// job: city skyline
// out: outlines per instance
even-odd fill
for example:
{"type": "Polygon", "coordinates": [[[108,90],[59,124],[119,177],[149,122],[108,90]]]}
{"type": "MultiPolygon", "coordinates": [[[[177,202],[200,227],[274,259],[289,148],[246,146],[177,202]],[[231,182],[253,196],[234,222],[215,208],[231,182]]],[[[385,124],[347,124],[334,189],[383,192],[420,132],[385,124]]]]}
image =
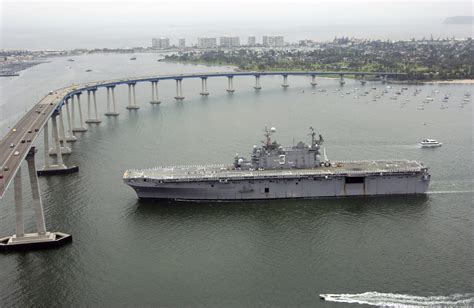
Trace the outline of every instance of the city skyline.
{"type": "Polygon", "coordinates": [[[186,46],[186,39],[182,38],[177,38],[174,43],[169,37],[156,37],[151,39],[151,47],[155,49],[165,49],[173,47],[183,48],[186,47],[211,48],[219,46],[220,47],[229,47],[227,48],[245,46],[251,47],[253,46],[276,47],[282,47],[286,44],[284,36],[276,35],[278,36],[271,36],[263,35],[259,41],[256,40],[256,36],[252,36],[244,37],[247,39],[241,41],[246,43],[241,43],[240,36],[230,36],[208,37],[198,37],[196,41],[193,41],[190,45],[186,46]]]}
{"type": "Polygon", "coordinates": [[[172,41],[183,37],[187,42],[196,41],[198,36],[218,37],[226,34],[244,36],[283,35],[287,41],[297,41],[302,39],[325,40],[338,36],[344,36],[368,38],[393,39],[428,36],[432,33],[444,36],[473,36],[470,26],[446,26],[441,24],[446,17],[469,14],[472,10],[472,5],[469,1],[447,2],[443,1],[435,2],[420,1],[412,3],[402,1],[388,2],[358,1],[348,2],[340,1],[333,3],[298,1],[290,3],[280,2],[276,5],[268,5],[268,1],[253,3],[249,1],[241,1],[224,5],[214,1],[179,1],[175,2],[125,1],[118,2],[104,1],[97,2],[87,1],[60,2],[51,0],[38,2],[22,0],[18,1],[2,0],[0,6],[2,18],[0,48],[19,48],[36,49],[40,47],[49,49],[74,48],[147,46],[150,38],[155,37],[158,28],[160,36],[169,37],[172,41]],[[160,18],[155,18],[158,11],[160,18]]]}

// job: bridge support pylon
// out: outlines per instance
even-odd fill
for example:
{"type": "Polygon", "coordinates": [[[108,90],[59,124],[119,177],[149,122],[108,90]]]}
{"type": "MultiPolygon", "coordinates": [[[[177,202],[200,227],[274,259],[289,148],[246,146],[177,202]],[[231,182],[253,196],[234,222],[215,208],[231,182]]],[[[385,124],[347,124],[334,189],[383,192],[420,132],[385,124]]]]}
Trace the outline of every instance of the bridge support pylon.
{"type": "Polygon", "coordinates": [[[184,100],[184,97],[182,93],[182,79],[175,79],[176,81],[176,96],[174,97],[177,101],[181,101],[184,100]]]}
{"type": "Polygon", "coordinates": [[[54,146],[54,151],[56,155],[56,164],[50,164],[49,157],[49,141],[48,122],[45,123],[43,131],[44,137],[44,156],[45,164],[43,169],[37,171],[38,176],[46,175],[59,174],[64,174],[76,172],[80,169],[76,166],[68,167],[64,164],[61,150],[57,124],[56,118],[58,114],[56,110],[53,114],[51,119],[52,123],[52,131],[54,146]]]}
{"type": "Polygon", "coordinates": [[[22,188],[21,165],[18,169],[14,179],[14,198],[16,218],[16,234],[6,237],[0,239],[0,251],[26,250],[39,249],[58,247],[72,241],[72,235],[60,232],[48,232],[46,228],[42,203],[36,171],[34,158],[35,154],[35,147],[32,147],[26,157],[28,167],[30,183],[32,194],[32,204],[35,214],[36,228],[36,232],[32,233],[25,233],[23,211],[22,188]]]}
{"type": "Polygon", "coordinates": [[[283,88],[287,88],[289,87],[288,80],[288,75],[283,75],[283,84],[281,85],[283,88]]]}
{"type": "Polygon", "coordinates": [[[339,83],[342,87],[345,83],[344,76],[344,75],[345,74],[340,74],[340,78],[339,83]]]}
{"type": "Polygon", "coordinates": [[[200,94],[200,95],[204,96],[208,96],[209,94],[208,90],[207,89],[207,77],[201,77],[202,88],[200,94]]]}
{"type": "MultiPolygon", "coordinates": [[[[75,132],[84,132],[88,130],[88,129],[84,127],[83,117],[81,105],[80,97],[82,93],[80,92],[78,93],[75,94],[75,95],[77,99],[77,103],[79,116],[79,124],[76,128],[74,125],[75,121],[74,116],[74,111],[73,114],[73,126],[72,131],[75,132]]],[[[74,110],[74,94],[73,97],[72,102],[73,112],[74,110]]]]}
{"type": "Polygon", "coordinates": [[[67,134],[64,139],[68,142],[75,142],[77,139],[74,135],[72,131],[72,123],[69,105],[69,97],[65,102],[66,107],[66,111],[68,123],[68,127],[67,134]]]}
{"type": "Polygon", "coordinates": [[[151,89],[152,98],[150,102],[150,104],[160,104],[161,102],[159,99],[158,84],[158,80],[154,80],[156,81],[151,81],[152,88],[151,89]]]}
{"type": "Polygon", "coordinates": [[[88,118],[85,121],[85,123],[90,124],[96,124],[101,123],[101,120],[99,119],[97,110],[96,93],[97,89],[91,89],[87,90],[87,97],[88,107],[87,114],[88,118]],[[94,114],[95,118],[92,118],[91,115],[91,94],[92,92],[92,96],[94,108],[94,114]]]}
{"type": "Polygon", "coordinates": [[[114,93],[115,85],[111,85],[106,87],[107,89],[107,110],[105,114],[107,116],[118,116],[119,114],[116,110],[115,91],[114,93]],[[112,99],[112,110],[111,107],[111,97],[112,99]]]}
{"type": "Polygon", "coordinates": [[[260,75],[255,75],[255,84],[254,89],[257,90],[261,90],[262,88],[260,84],[260,75]]]}
{"type": "Polygon", "coordinates": [[[233,76],[227,76],[228,80],[228,88],[225,90],[229,93],[232,93],[236,91],[233,88],[233,76]]]}
{"type": "Polygon", "coordinates": [[[128,83],[128,104],[126,108],[126,109],[131,110],[136,110],[140,108],[137,104],[136,101],[136,95],[135,88],[136,82],[132,82],[134,83],[128,83]]]}
{"type": "MultiPolygon", "coordinates": [[[[62,155],[67,155],[72,153],[72,152],[71,148],[67,146],[66,139],[65,135],[64,122],[62,114],[62,110],[59,110],[59,132],[60,150],[62,155]]],[[[56,151],[55,147],[51,147],[49,150],[49,155],[52,156],[56,155],[56,151]]]]}

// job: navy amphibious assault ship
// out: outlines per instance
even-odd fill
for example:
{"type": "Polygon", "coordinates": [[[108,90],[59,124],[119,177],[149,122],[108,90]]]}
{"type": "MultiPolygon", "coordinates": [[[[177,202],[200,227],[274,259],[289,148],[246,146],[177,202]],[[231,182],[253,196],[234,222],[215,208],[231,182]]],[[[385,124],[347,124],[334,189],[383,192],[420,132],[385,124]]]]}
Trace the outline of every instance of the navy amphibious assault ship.
{"type": "Polygon", "coordinates": [[[139,198],[150,199],[194,200],[243,200],[326,197],[386,195],[405,194],[422,194],[426,192],[430,181],[430,175],[427,168],[421,162],[405,160],[330,161],[323,150],[323,158],[319,152],[324,141],[321,135],[317,139],[314,129],[310,127],[311,145],[300,142],[291,147],[286,148],[271,139],[276,128],[265,128],[265,137],[261,147],[254,146],[249,160],[236,154],[233,164],[223,165],[170,166],[139,170],[126,170],[123,176],[124,182],[135,190],[139,198]]]}

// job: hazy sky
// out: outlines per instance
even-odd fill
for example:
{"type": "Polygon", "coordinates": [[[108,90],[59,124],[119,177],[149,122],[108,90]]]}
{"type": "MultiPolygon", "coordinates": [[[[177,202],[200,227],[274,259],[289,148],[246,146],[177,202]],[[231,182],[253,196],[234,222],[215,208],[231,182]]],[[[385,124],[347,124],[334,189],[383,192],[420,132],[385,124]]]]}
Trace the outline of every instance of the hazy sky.
{"type": "MultiPolygon", "coordinates": [[[[147,43],[153,36],[169,36],[172,40],[182,36],[191,41],[199,36],[239,35],[243,38],[247,35],[254,34],[258,35],[283,33],[288,38],[299,39],[305,37],[316,39],[326,39],[330,36],[350,34],[358,27],[372,27],[367,30],[368,36],[376,36],[374,27],[395,27],[399,25],[411,25],[416,31],[416,25],[430,23],[438,26],[447,16],[464,15],[472,15],[472,1],[380,1],[354,1],[262,0],[237,0],[233,1],[217,0],[185,0],[163,1],[139,0],[135,1],[91,0],[49,0],[45,1],[7,0],[0,0],[1,21],[0,42],[2,48],[54,48],[89,47],[93,45],[99,47],[121,47],[147,43]]],[[[411,30],[401,29],[406,32],[411,30]]],[[[437,29],[433,29],[436,35],[437,29]]]]}

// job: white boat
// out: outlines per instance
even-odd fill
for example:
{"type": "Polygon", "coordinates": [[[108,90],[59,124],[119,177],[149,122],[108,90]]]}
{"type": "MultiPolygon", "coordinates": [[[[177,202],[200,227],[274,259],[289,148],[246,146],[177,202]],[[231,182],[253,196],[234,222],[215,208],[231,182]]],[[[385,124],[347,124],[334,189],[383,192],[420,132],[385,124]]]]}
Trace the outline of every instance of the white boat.
{"type": "Polygon", "coordinates": [[[421,147],[438,147],[442,146],[442,143],[438,142],[437,140],[431,139],[425,139],[420,142],[421,147]]]}

